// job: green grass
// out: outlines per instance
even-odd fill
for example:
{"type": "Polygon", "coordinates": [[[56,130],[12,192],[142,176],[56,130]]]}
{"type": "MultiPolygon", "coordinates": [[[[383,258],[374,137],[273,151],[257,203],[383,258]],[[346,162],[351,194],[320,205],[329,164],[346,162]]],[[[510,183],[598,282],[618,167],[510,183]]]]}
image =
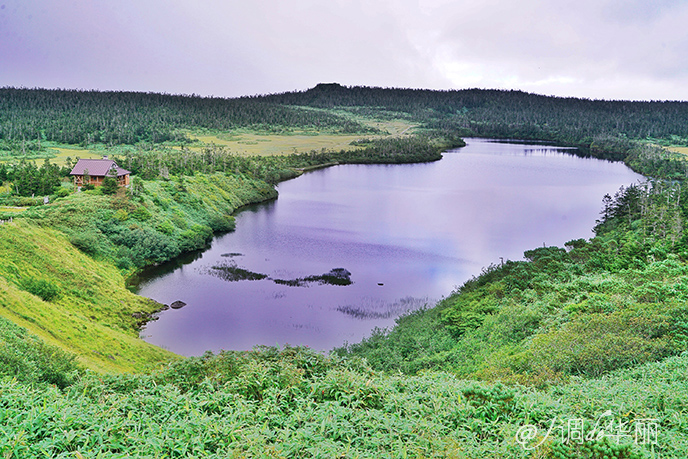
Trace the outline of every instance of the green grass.
{"type": "Polygon", "coordinates": [[[54,228],[63,231],[69,238],[70,242],[83,251],[99,259],[109,261],[125,271],[169,260],[184,252],[203,248],[210,240],[214,231],[226,231],[234,228],[234,220],[231,214],[241,206],[277,197],[275,190],[266,183],[244,177],[217,173],[208,175],[197,175],[166,181],[141,181],[141,187],[136,198],[122,188],[116,196],[103,196],[99,190],[76,193],[55,201],[47,206],[38,206],[25,213],[25,218],[45,228],[54,228]]]}
{"type": "Polygon", "coordinates": [[[121,273],[111,264],[94,260],[72,246],[64,235],[54,230],[40,228],[16,219],[13,223],[6,223],[0,227],[0,315],[26,328],[46,342],[77,355],[80,363],[89,368],[101,371],[140,371],[178,357],[171,353],[146,343],[138,338],[136,313],[150,314],[160,305],[127,291],[121,273]]]}
{"type": "Polygon", "coordinates": [[[233,152],[244,155],[277,155],[308,152],[312,150],[318,151],[322,149],[333,150],[347,150],[356,149],[351,142],[361,139],[362,135],[344,135],[323,133],[307,134],[265,134],[246,132],[229,136],[225,134],[209,135],[196,135],[191,137],[199,141],[201,145],[189,147],[193,150],[200,150],[206,145],[212,144],[229,148],[233,152]]]}
{"type": "Polygon", "coordinates": [[[49,144],[47,147],[48,152],[53,155],[50,159],[51,162],[60,166],[65,166],[67,158],[71,158],[73,165],[76,161],[76,158],[87,159],[100,159],[104,155],[100,152],[94,152],[93,150],[84,148],[76,148],[75,146],[67,145],[63,145],[49,144]]]}
{"type": "Polygon", "coordinates": [[[65,166],[67,158],[71,158],[74,164],[77,157],[84,159],[97,159],[102,158],[102,155],[107,153],[98,152],[93,149],[78,147],[71,145],[63,145],[50,142],[42,142],[42,150],[25,154],[17,151],[4,151],[0,152],[0,162],[13,163],[20,161],[22,158],[32,160],[38,165],[47,158],[50,162],[59,166],[65,166]]]}
{"type": "Polygon", "coordinates": [[[0,213],[20,213],[26,210],[26,207],[3,206],[0,206],[0,213]]]}

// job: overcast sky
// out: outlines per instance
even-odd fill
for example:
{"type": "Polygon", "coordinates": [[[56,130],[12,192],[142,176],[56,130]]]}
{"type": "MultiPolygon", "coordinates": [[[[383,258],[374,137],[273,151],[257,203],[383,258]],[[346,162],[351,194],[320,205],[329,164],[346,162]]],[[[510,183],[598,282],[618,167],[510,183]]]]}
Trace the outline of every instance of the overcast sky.
{"type": "Polygon", "coordinates": [[[223,96],[253,95],[306,89],[320,82],[336,82],[347,85],[444,89],[482,88],[519,89],[540,94],[608,99],[659,100],[688,100],[688,0],[93,0],[0,0],[0,86],[146,91],[223,96]]]}

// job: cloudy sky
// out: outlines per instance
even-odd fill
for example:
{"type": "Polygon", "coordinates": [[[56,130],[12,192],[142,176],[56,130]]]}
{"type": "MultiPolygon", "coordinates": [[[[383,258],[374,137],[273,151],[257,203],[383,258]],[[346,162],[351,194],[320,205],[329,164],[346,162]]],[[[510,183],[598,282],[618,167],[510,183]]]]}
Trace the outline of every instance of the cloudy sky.
{"type": "Polygon", "coordinates": [[[447,89],[478,88],[518,89],[542,94],[610,99],[656,100],[688,100],[688,0],[0,0],[0,86],[146,91],[223,96],[238,96],[307,89],[320,82],[338,82],[345,85],[447,89]]]}

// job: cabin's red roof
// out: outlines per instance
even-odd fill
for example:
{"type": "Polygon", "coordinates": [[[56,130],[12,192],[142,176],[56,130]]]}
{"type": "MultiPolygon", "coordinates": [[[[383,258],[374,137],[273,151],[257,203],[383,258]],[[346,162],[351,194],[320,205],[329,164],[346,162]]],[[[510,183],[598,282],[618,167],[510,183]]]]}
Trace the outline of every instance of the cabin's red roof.
{"type": "Polygon", "coordinates": [[[89,176],[106,176],[113,166],[117,169],[117,177],[129,174],[132,172],[119,167],[113,160],[105,159],[79,159],[78,161],[71,171],[70,175],[84,175],[87,170],[89,176]]]}

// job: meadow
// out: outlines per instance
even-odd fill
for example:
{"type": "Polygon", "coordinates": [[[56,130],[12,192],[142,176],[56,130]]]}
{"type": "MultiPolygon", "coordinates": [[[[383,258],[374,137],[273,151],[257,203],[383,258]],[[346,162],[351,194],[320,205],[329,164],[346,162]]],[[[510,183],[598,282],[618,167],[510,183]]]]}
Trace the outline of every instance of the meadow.
{"type": "Polygon", "coordinates": [[[210,134],[189,132],[188,136],[194,142],[188,147],[197,151],[209,145],[215,145],[225,147],[236,154],[247,155],[276,155],[307,153],[313,151],[340,151],[355,150],[363,148],[361,141],[390,137],[409,136],[421,126],[406,119],[377,120],[358,116],[353,119],[364,125],[369,126],[374,134],[369,135],[333,133],[321,130],[294,130],[277,133],[266,133],[249,129],[240,129],[235,131],[210,134]]]}
{"type": "Polygon", "coordinates": [[[668,149],[675,152],[685,155],[688,155],[688,147],[682,146],[669,146],[668,149]]]}

